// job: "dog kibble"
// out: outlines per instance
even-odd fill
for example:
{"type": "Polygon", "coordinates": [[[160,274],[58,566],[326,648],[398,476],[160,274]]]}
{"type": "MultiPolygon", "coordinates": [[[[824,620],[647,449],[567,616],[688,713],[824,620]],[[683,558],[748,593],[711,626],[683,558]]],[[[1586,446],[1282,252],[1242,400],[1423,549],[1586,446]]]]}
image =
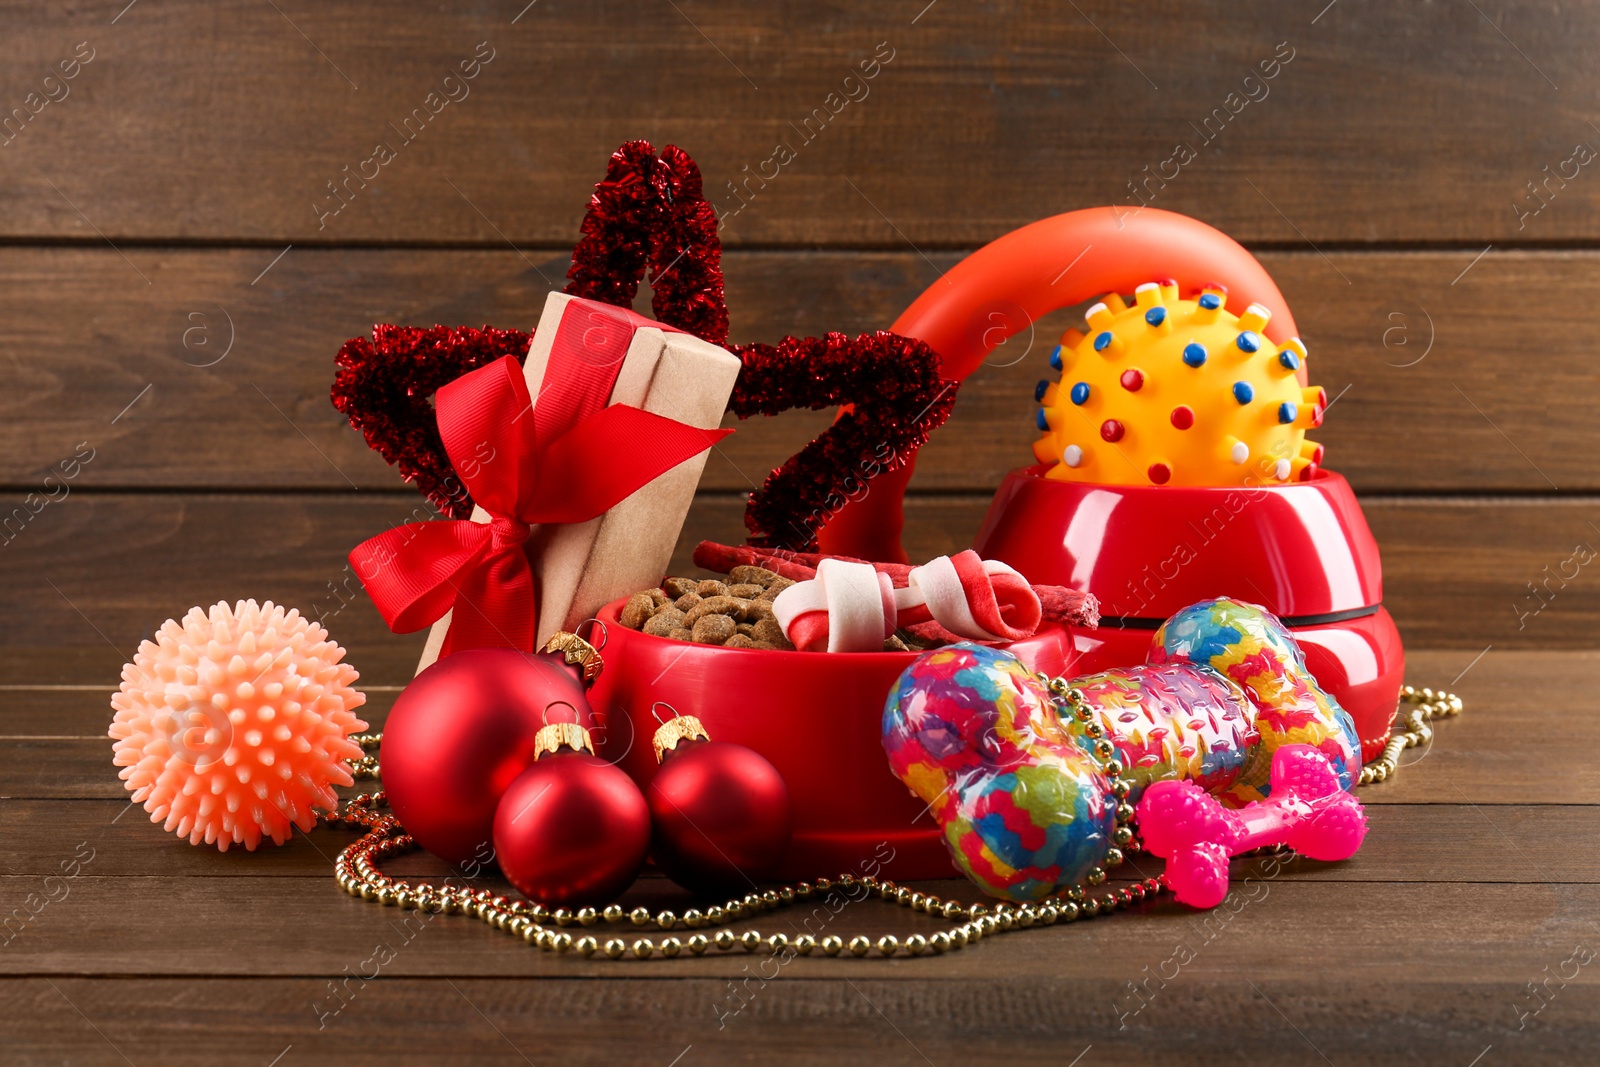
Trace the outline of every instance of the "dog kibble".
{"type": "Polygon", "coordinates": [[[774,600],[781,592],[794,584],[794,581],[779,576],[756,598],[767,603],[774,600]]]}
{"type": "Polygon", "coordinates": [[[727,580],[666,577],[659,588],[642,591],[629,598],[619,616],[624,626],[666,639],[735,648],[794,650],[773,614],[772,599],[795,582],[765,568],[741,565],[730,573],[727,580]]]}
{"type": "Polygon", "coordinates": [[[755,622],[752,627],[751,636],[753,640],[779,648],[787,648],[792,647],[780,625],[772,618],[764,618],[755,622]]]}
{"type": "Polygon", "coordinates": [[[647,592],[641,592],[629,598],[620,615],[621,624],[632,629],[642,629],[646,621],[650,619],[657,609],[657,605],[647,592]]]}
{"type": "Polygon", "coordinates": [[[738,621],[743,614],[747,602],[730,597],[720,595],[705,598],[687,613],[686,624],[692,627],[699,619],[713,615],[727,616],[738,621]]]}
{"type": "Polygon", "coordinates": [[[662,584],[661,588],[664,592],[663,596],[675,599],[687,593],[694,593],[699,583],[698,579],[687,578],[669,577],[662,584]]]}
{"type": "Polygon", "coordinates": [[[694,623],[691,634],[692,642],[721,645],[736,634],[736,625],[730,617],[723,615],[709,614],[703,616],[694,623]]]}
{"type": "Polygon", "coordinates": [[[658,612],[647,620],[642,627],[643,632],[656,636],[667,636],[672,630],[685,628],[686,622],[686,617],[684,613],[673,608],[668,608],[658,612]]]}
{"type": "Polygon", "coordinates": [[[741,565],[733,568],[729,573],[728,580],[730,584],[754,584],[764,588],[770,585],[773,580],[779,577],[775,572],[764,568],[748,565],[741,565]]]}

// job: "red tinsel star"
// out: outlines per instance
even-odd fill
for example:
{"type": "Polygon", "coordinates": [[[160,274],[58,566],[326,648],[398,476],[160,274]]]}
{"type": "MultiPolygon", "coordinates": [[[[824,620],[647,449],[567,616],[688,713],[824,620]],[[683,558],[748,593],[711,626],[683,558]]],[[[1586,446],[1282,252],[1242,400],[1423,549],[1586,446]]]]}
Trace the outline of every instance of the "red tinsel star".
{"type": "MultiPolygon", "coordinates": [[[[728,407],[741,418],[799,408],[847,407],[831,427],[769,475],[748,500],[746,522],[752,545],[802,550],[814,548],[817,530],[879,475],[904,465],[951,412],[958,383],[939,377],[939,355],[921,341],[882,331],[851,338],[834,332],[820,338],[784,338],[780,343],[727,346],[744,363],[728,407]]],[[[715,211],[703,195],[700,171],[688,154],[669,144],[658,158],[646,140],[619,146],[591,198],[568,276],[567,293],[627,307],[648,269],[656,319],[725,347],[728,325],[715,211]]],[[[371,337],[348,340],[338,354],[331,399],[382,456],[444,513],[459,519],[471,514],[472,500],[451,469],[437,429],[430,397],[446,382],[508,354],[523,359],[532,335],[523,331],[436,326],[430,329],[377,325],[371,337]]]]}

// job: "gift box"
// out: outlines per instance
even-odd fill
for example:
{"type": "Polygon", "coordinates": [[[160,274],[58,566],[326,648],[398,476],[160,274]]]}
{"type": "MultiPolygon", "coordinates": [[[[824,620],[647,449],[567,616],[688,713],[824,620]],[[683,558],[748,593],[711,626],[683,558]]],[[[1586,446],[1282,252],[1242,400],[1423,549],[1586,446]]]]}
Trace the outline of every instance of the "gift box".
{"type": "Polygon", "coordinates": [[[551,292],[521,370],[510,357],[454,381],[435,394],[440,430],[457,474],[477,502],[469,521],[408,524],[372,538],[352,553],[351,560],[390,627],[402,633],[433,623],[418,672],[443,655],[469,647],[538,648],[553,631],[573,629],[615,598],[659,581],[667,566],[712,443],[728,432],[717,429],[740,369],[740,361],[724,349],[621,308],[551,292]]]}

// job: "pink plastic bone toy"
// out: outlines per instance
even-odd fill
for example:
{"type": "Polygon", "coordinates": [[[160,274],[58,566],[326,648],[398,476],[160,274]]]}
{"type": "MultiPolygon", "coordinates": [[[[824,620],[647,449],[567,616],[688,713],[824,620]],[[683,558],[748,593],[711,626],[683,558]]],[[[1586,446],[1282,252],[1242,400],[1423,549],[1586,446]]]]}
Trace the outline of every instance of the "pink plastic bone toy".
{"type": "Polygon", "coordinates": [[[1228,893],[1230,857],[1266,845],[1281,843],[1314,860],[1331,861],[1347,859],[1359,849],[1366,832],[1365,810],[1356,798],[1342,790],[1329,760],[1310,745],[1292,744],[1277,748],[1272,760],[1270,798],[1230,811],[1190,780],[1156,782],[1148,787],[1138,807],[1138,822],[1146,850],[1167,860],[1166,880],[1179,902],[1207,909],[1221,903],[1228,893]]]}

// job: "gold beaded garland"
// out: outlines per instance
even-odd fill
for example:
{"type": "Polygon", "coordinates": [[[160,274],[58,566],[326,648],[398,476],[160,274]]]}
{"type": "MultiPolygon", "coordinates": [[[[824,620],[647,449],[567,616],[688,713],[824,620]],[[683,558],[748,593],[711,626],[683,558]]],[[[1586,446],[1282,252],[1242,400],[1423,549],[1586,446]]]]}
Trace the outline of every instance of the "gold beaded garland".
{"type": "MultiPolygon", "coordinates": [[[[1103,865],[1091,868],[1084,885],[1070,886],[1055,896],[1031,903],[964,904],[900,886],[891,880],[848,873],[748,895],[701,909],[651,911],[641,906],[627,912],[620,906],[548,909],[538,904],[450,884],[412,883],[383,874],[377,863],[418,847],[393,814],[378,811],[387,802],[384,791],[359,793],[326,818],[329,822],[367,831],[361,838],[343,850],[334,863],[335,883],[349,894],[386,906],[472,916],[548,952],[619,959],[676,958],[684,949],[701,956],[713,945],[724,952],[739,945],[749,952],[842,955],[864,958],[875,949],[879,956],[943,954],[963,948],[995,933],[1080,921],[1141,902],[1165,890],[1164,877],[1149,878],[1091,895],[1084,886],[1096,887],[1140,845],[1130,825],[1135,809],[1126,801],[1132,790],[1110,739],[1089,732],[1109,783],[1117,823],[1103,865]],[[952,922],[952,929],[924,935],[841,938],[833,934],[821,938],[718,929],[712,938],[697,932],[684,941],[669,935],[657,943],[647,936],[628,942],[620,938],[573,937],[560,927],[628,924],[667,930],[717,926],[838,888],[848,891],[858,887],[898,905],[952,922]]],[[[1361,769],[1360,786],[1384,781],[1397,772],[1399,753],[1432,739],[1432,720],[1461,714],[1464,704],[1456,694],[1405,686],[1399,699],[1412,707],[1377,759],[1361,769]]],[[[1094,718],[1081,693],[1061,679],[1042,678],[1052,695],[1081,723],[1094,718]]],[[[356,779],[376,779],[381,771],[375,754],[349,762],[356,779]]],[[[380,745],[381,732],[350,737],[366,750],[380,745]]]]}

